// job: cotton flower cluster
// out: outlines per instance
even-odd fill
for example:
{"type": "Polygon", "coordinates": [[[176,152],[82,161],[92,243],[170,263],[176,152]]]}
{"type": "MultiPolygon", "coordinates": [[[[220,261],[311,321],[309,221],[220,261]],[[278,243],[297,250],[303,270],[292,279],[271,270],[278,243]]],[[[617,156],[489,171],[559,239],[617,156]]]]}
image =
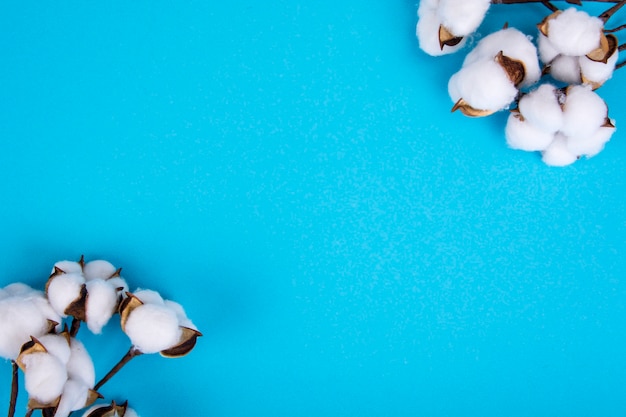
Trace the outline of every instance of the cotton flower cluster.
{"type": "Polygon", "coordinates": [[[491,0],[421,0],[418,10],[418,21],[416,27],[416,33],[422,50],[433,56],[442,55],[454,52],[461,48],[466,43],[466,37],[474,32],[482,22],[489,8],[491,0]]]}
{"type": "Polygon", "coordinates": [[[448,85],[448,93],[455,104],[453,111],[458,109],[468,116],[485,116],[508,107],[516,98],[520,88],[536,83],[541,75],[536,48],[524,34],[515,28],[506,28],[489,35],[481,40],[473,50],[466,56],[461,69],[450,78],[448,85]]]}
{"type": "MultiPolygon", "coordinates": [[[[23,372],[29,410],[40,409],[45,416],[65,417],[74,411],[89,407],[100,395],[97,391],[133,357],[141,353],[159,353],[167,357],[179,357],[187,354],[195,347],[197,338],[202,335],[188,317],[180,304],[162,298],[157,292],[145,289],[130,293],[126,282],[120,275],[120,270],[107,261],[97,260],[86,263],[82,257],[78,262],[62,261],[55,263],[45,286],[45,294],[21,283],[14,283],[0,289],[0,356],[11,360],[14,372],[9,417],[13,417],[17,395],[18,369],[23,372]],[[132,347],[121,362],[96,384],[93,359],[76,336],[83,321],[91,332],[99,334],[112,317],[119,312],[121,329],[131,338],[132,347]],[[67,318],[71,318],[71,329],[63,322],[67,318]]],[[[93,406],[84,414],[88,417],[137,417],[136,412],[125,405],[112,404],[93,406]]]]}
{"type": "Polygon", "coordinates": [[[604,21],[572,7],[564,11],[557,11],[545,18],[539,25],[538,45],[540,57],[554,79],[570,84],[586,83],[598,88],[612,77],[618,58],[618,42],[616,37],[612,35],[605,35],[603,31],[604,21]]]}
{"type": "Polygon", "coordinates": [[[92,404],[99,395],[93,389],[95,382],[95,372],[92,359],[81,342],[72,337],[66,331],[61,334],[48,334],[37,338],[33,337],[31,342],[26,344],[16,361],[25,376],[25,385],[29,395],[29,409],[56,408],[54,417],[66,417],[73,411],[81,409],[92,404]]]}
{"type": "Polygon", "coordinates": [[[511,148],[529,151],[540,151],[544,162],[549,165],[562,166],[571,164],[582,156],[591,157],[599,153],[610,139],[615,130],[613,123],[608,118],[608,110],[604,101],[587,85],[578,85],[570,86],[565,89],[559,89],[549,84],[544,84],[535,90],[523,96],[519,101],[518,110],[510,114],[505,131],[507,143],[511,148]]]}
{"type": "Polygon", "coordinates": [[[82,257],[79,262],[64,261],[58,262],[54,265],[52,273],[46,285],[46,292],[52,306],[57,313],[63,317],[70,315],[85,322],[90,330],[98,335],[116,311],[122,296],[129,289],[125,281],[120,275],[120,271],[107,261],[97,260],[85,263],[82,257]]]}

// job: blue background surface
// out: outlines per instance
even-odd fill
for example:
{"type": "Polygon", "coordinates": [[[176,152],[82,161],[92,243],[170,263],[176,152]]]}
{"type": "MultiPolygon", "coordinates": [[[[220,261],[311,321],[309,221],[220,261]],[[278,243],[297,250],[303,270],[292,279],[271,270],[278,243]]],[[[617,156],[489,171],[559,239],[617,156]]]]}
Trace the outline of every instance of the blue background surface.
{"type": "MultiPolygon", "coordinates": [[[[132,288],[150,287],[183,304],[204,335],[190,356],[173,360],[147,354],[136,359],[101,390],[108,399],[127,400],[142,415],[283,416],[623,416],[626,411],[626,209],[624,73],[620,72],[600,90],[619,129],[602,154],[562,169],[546,167],[538,155],[507,149],[503,135],[506,113],[475,121],[451,112],[446,80],[457,70],[464,54],[434,59],[421,52],[415,38],[416,1],[231,1],[221,2],[125,2],[119,1],[5,2],[0,5],[0,166],[3,174],[0,183],[0,286],[17,280],[42,287],[54,262],[63,259],[107,259],[121,267],[132,288]]],[[[128,350],[129,342],[112,322],[98,338],[80,330],[90,348],[100,376],[128,350]]],[[[480,32],[486,33],[507,21],[532,33],[548,9],[536,6],[495,6],[480,32]]],[[[10,363],[1,363],[0,398],[9,398],[10,363]]],[[[25,393],[21,392],[18,416],[24,409],[25,393]]]]}

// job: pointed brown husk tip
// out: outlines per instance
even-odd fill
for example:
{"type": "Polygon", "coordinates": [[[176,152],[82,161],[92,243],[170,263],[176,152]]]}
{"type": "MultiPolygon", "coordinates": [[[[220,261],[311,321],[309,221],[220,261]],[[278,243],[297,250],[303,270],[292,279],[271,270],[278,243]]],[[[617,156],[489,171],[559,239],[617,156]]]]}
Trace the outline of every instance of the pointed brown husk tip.
{"type": "Polygon", "coordinates": [[[485,117],[496,112],[493,110],[487,110],[477,109],[468,104],[463,98],[460,98],[454,105],[451,110],[452,113],[458,110],[465,115],[469,117],[485,117]]]}
{"type": "Polygon", "coordinates": [[[161,351],[160,354],[165,357],[173,358],[185,356],[195,347],[196,343],[198,337],[202,336],[202,333],[197,330],[186,327],[181,327],[182,332],[181,336],[177,345],[171,348],[161,351]]]}
{"type": "Polygon", "coordinates": [[[438,34],[440,49],[443,50],[444,46],[448,46],[452,47],[458,45],[463,39],[463,37],[460,37],[453,34],[446,28],[442,24],[439,27],[439,34],[438,34]]]}

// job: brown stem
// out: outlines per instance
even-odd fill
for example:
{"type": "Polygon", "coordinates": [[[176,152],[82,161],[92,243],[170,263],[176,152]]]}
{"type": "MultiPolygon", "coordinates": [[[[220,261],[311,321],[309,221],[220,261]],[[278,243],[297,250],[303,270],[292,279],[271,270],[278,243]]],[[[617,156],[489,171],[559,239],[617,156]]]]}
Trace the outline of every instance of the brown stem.
{"type": "Polygon", "coordinates": [[[555,12],[559,10],[559,8],[553,5],[550,1],[546,0],[543,0],[540,2],[550,10],[553,12],[555,12]]]}
{"type": "Polygon", "coordinates": [[[18,366],[16,362],[12,360],[12,374],[11,393],[8,413],[8,417],[12,417],[14,416],[17,399],[18,393],[18,366]]]}
{"type": "Polygon", "coordinates": [[[138,350],[133,347],[132,346],[124,356],[106,375],[95,385],[94,390],[98,390],[100,388],[107,382],[127,363],[133,358],[142,354],[142,352],[138,350]]]}
{"type": "Polygon", "coordinates": [[[28,409],[25,415],[25,417],[29,417],[32,416],[32,415],[34,411],[34,409],[28,409]]]}
{"type": "Polygon", "coordinates": [[[613,33],[617,32],[626,28],[626,24],[622,24],[624,25],[621,25],[612,29],[606,29],[605,28],[604,33],[613,33]]]}
{"type": "Polygon", "coordinates": [[[610,17],[622,7],[626,4],[626,0],[621,0],[621,1],[610,8],[598,16],[605,24],[610,18],[610,17]]]}
{"type": "Polygon", "coordinates": [[[75,337],[77,334],[80,328],[81,322],[81,320],[75,317],[74,316],[71,325],[69,335],[70,333],[70,337],[75,337]]]}

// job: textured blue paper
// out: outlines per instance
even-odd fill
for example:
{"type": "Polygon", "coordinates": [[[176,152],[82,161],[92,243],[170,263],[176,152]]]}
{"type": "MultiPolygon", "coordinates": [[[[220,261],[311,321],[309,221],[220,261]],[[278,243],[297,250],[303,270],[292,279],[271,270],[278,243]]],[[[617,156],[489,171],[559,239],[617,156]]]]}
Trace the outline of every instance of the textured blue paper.
{"type": "MultiPolygon", "coordinates": [[[[59,259],[105,258],[120,266],[131,287],[152,288],[183,304],[204,335],[190,356],[174,360],[145,355],[135,359],[101,390],[107,399],[126,400],[143,416],[623,416],[626,411],[626,210],[624,70],[600,90],[619,129],[602,154],[560,170],[543,165],[538,155],[508,150],[503,137],[505,113],[476,121],[451,112],[446,81],[462,61],[462,54],[435,59],[422,54],[414,37],[416,1],[229,1],[219,2],[76,1],[66,2],[4,2],[0,7],[0,168],[1,286],[17,280],[42,287],[53,263],[59,259]]],[[[98,338],[82,329],[101,377],[124,353],[130,344],[112,322],[98,338]]],[[[483,31],[498,28],[506,21],[532,31],[548,10],[538,4],[527,7],[501,6],[493,9],[483,31]]],[[[0,404],[9,403],[10,363],[0,366],[0,404]]],[[[22,390],[17,415],[23,414],[26,395],[22,390]]]]}

